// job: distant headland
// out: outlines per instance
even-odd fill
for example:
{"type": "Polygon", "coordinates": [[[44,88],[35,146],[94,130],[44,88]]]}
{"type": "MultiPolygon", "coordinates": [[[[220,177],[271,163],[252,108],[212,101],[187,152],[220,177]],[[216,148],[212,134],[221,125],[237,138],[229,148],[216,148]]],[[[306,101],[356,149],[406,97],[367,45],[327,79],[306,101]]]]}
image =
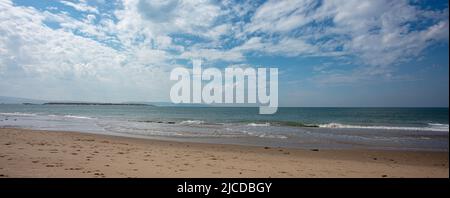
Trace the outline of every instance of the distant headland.
{"type": "Polygon", "coordinates": [[[154,105],[138,103],[102,103],[84,102],[46,102],[48,103],[43,103],[43,105],[120,105],[125,106],[123,105],[132,106],[154,106],[154,105]]]}

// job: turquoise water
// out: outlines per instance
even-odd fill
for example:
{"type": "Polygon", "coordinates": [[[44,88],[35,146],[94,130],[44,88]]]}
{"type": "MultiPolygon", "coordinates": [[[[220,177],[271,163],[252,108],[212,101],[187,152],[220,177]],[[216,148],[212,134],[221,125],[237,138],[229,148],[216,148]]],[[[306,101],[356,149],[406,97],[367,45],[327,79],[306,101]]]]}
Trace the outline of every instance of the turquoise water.
{"type": "Polygon", "coordinates": [[[260,115],[257,108],[201,107],[165,107],[143,106],[51,105],[4,105],[0,106],[0,127],[12,127],[53,130],[79,131],[150,138],[169,138],[185,141],[193,141],[295,147],[305,147],[350,148],[354,147],[394,149],[448,150],[448,108],[280,108],[276,114],[270,115],[260,115]]]}

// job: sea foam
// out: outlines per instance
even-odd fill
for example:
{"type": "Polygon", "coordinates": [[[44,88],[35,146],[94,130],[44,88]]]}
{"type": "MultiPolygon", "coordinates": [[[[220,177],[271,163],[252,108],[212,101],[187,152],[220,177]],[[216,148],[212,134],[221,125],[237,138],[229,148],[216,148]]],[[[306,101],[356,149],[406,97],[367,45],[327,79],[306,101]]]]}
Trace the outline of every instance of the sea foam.
{"type": "Polygon", "coordinates": [[[449,132],[449,125],[447,124],[431,123],[427,124],[430,126],[424,127],[408,127],[388,126],[372,126],[352,125],[336,123],[329,123],[327,124],[322,124],[318,125],[319,127],[326,128],[338,128],[359,129],[373,129],[394,130],[400,130],[421,131],[436,131],[449,132]]]}

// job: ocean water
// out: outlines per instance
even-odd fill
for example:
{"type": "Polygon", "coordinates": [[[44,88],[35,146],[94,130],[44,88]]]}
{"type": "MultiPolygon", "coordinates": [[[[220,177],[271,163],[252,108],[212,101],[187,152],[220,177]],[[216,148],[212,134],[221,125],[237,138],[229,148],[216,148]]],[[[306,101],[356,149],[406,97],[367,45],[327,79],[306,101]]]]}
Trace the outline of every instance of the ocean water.
{"type": "Polygon", "coordinates": [[[280,108],[276,114],[270,115],[260,115],[257,108],[203,107],[174,107],[79,105],[18,105],[0,104],[0,127],[6,127],[25,128],[43,130],[62,130],[156,139],[163,139],[184,141],[281,147],[339,149],[357,148],[374,149],[417,150],[427,150],[448,151],[449,120],[448,113],[448,108],[280,108]]]}

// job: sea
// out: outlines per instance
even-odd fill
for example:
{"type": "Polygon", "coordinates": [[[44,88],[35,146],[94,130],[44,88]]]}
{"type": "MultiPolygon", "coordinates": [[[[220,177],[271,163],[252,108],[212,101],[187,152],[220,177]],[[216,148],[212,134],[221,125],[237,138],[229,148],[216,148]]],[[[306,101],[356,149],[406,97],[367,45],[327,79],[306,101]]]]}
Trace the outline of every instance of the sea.
{"type": "Polygon", "coordinates": [[[252,107],[186,107],[139,105],[36,105],[14,104],[0,104],[0,128],[19,128],[41,130],[74,131],[80,132],[173,141],[225,144],[312,149],[365,149],[443,151],[449,151],[449,108],[357,108],[297,107],[281,107],[276,114],[268,115],[262,115],[258,114],[259,109],[252,107]]]}

